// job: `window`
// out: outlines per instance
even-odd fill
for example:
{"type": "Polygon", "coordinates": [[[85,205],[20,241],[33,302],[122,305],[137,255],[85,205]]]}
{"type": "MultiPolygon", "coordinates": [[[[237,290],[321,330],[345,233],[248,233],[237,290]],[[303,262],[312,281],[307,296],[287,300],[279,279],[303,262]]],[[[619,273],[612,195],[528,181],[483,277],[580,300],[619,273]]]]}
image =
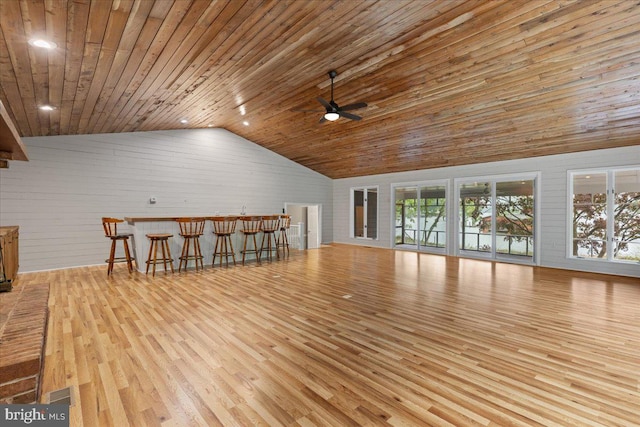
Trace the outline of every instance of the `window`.
{"type": "Polygon", "coordinates": [[[352,237],[375,239],[377,238],[377,205],[378,199],[377,197],[378,191],[377,187],[372,187],[368,188],[360,188],[352,189],[352,204],[353,208],[352,213],[352,237]]]}
{"type": "Polygon", "coordinates": [[[640,262],[640,168],[628,169],[589,171],[570,172],[571,195],[571,257],[612,261],[623,261],[640,262]]]}

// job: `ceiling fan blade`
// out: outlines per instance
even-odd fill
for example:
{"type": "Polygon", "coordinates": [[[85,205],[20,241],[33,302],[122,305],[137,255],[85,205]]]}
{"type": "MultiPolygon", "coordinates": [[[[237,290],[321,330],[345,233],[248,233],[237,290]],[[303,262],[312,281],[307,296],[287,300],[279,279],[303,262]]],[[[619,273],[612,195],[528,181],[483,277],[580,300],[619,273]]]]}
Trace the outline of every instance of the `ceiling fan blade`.
{"type": "Polygon", "coordinates": [[[324,117],[324,115],[320,118],[319,123],[323,123],[327,121],[324,117]]]}
{"type": "Polygon", "coordinates": [[[321,97],[317,97],[316,100],[320,103],[329,111],[334,109],[334,107],[328,102],[322,98],[321,97]]]}
{"type": "Polygon", "coordinates": [[[345,106],[340,108],[341,111],[346,111],[358,109],[367,107],[367,103],[363,102],[358,102],[360,103],[349,104],[345,106]]]}
{"type": "Polygon", "coordinates": [[[338,114],[342,117],[348,118],[352,120],[358,121],[361,120],[361,117],[347,112],[342,111],[338,111],[338,114]]]}

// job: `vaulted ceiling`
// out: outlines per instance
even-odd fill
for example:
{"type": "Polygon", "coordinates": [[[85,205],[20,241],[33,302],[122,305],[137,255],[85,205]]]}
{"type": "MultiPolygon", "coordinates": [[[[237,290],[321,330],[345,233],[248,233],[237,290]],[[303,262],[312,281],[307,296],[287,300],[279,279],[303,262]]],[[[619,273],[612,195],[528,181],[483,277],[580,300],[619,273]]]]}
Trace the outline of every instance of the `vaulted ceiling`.
{"type": "Polygon", "coordinates": [[[640,144],[640,3],[629,0],[460,0],[263,0],[156,0],[0,0],[0,97],[21,137],[222,127],[329,177],[338,178],[502,160],[640,144]],[[335,100],[340,105],[366,101],[367,107],[353,112],[363,119],[318,123],[324,110],[315,98],[331,99],[328,71],[336,69],[335,100]],[[58,47],[48,51],[28,43],[35,36],[53,41],[58,47]],[[37,109],[47,103],[55,108],[47,113],[37,109]]]}

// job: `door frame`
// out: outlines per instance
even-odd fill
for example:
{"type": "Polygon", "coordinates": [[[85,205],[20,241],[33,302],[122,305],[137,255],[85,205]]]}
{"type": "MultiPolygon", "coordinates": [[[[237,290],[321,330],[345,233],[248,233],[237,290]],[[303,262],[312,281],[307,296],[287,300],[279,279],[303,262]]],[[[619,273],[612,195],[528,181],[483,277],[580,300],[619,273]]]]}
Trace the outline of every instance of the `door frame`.
{"type": "MultiPolygon", "coordinates": [[[[318,238],[317,241],[317,248],[322,244],[322,204],[316,203],[289,202],[288,202],[284,202],[284,213],[287,214],[289,210],[288,208],[291,206],[302,208],[317,207],[318,211],[318,222],[315,232],[316,230],[318,238]]],[[[309,225],[308,220],[305,213],[305,229],[300,237],[303,241],[303,249],[308,249],[308,229],[309,225]]]]}
{"type": "Polygon", "coordinates": [[[451,233],[451,222],[453,217],[453,210],[451,204],[451,179],[438,179],[393,183],[391,185],[391,234],[391,247],[395,249],[414,250],[420,252],[442,254],[450,254],[452,246],[451,233]],[[446,206],[445,211],[446,217],[445,244],[444,248],[428,246],[423,246],[418,243],[416,245],[398,246],[395,242],[395,234],[396,230],[395,219],[395,204],[396,202],[395,193],[398,188],[407,187],[416,188],[419,196],[421,188],[427,186],[443,186],[445,189],[445,200],[446,206]]]}
{"type": "Polygon", "coordinates": [[[454,220],[449,223],[455,256],[490,260],[504,262],[509,262],[528,265],[540,265],[541,208],[541,173],[539,172],[529,172],[481,176],[458,178],[454,179],[453,187],[454,187],[452,204],[454,209],[454,220]],[[473,253],[460,248],[459,234],[460,218],[461,213],[460,208],[460,186],[465,183],[486,182],[491,183],[491,187],[492,203],[495,202],[496,192],[496,183],[522,180],[533,180],[534,184],[533,195],[534,193],[534,221],[533,225],[534,231],[533,256],[531,262],[518,262],[512,258],[500,256],[496,253],[495,234],[495,209],[492,208],[492,249],[490,253],[473,253]]]}

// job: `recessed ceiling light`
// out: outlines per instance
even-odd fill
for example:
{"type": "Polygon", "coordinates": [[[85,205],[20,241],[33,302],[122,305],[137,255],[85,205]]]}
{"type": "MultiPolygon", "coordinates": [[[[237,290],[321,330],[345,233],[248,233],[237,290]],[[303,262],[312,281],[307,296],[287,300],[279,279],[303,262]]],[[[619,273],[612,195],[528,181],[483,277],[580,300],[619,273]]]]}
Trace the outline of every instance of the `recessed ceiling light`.
{"type": "Polygon", "coordinates": [[[247,121],[243,121],[242,123],[244,124],[242,125],[249,126],[249,122],[247,121]]]}
{"type": "Polygon", "coordinates": [[[215,126],[213,124],[209,124],[208,127],[211,128],[215,126]]]}
{"type": "Polygon", "coordinates": [[[39,107],[40,110],[45,111],[53,111],[55,108],[53,106],[49,105],[43,105],[39,107]]]}
{"type": "Polygon", "coordinates": [[[242,116],[246,115],[246,110],[244,105],[242,105],[239,107],[240,113],[242,116]]]}
{"type": "Polygon", "coordinates": [[[42,39],[31,39],[30,41],[29,39],[29,44],[33,46],[48,49],[53,49],[57,47],[57,44],[53,42],[42,39]]]}
{"type": "Polygon", "coordinates": [[[185,124],[189,123],[188,122],[188,120],[186,119],[182,119],[181,118],[180,123],[185,124]]]}

